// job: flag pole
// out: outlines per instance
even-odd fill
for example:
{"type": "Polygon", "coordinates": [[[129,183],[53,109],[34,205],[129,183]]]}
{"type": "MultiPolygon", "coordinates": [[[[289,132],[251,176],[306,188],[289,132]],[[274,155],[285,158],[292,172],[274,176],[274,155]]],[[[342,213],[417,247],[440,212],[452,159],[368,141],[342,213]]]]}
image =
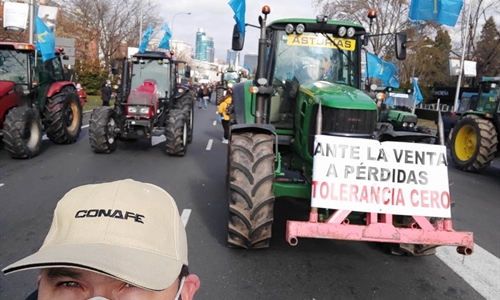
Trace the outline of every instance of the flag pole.
{"type": "Polygon", "coordinates": [[[463,45],[461,61],[460,66],[460,71],[457,83],[454,102],[454,111],[457,112],[458,110],[458,101],[460,89],[464,67],[465,50],[467,46],[469,37],[469,25],[471,13],[471,8],[472,0],[469,0],[469,4],[467,16],[466,28],[464,45],[463,45]]]}
{"type": "Polygon", "coordinates": [[[34,0],[30,0],[29,5],[29,44],[33,44],[34,30],[34,25],[35,27],[34,20],[34,0]]]}

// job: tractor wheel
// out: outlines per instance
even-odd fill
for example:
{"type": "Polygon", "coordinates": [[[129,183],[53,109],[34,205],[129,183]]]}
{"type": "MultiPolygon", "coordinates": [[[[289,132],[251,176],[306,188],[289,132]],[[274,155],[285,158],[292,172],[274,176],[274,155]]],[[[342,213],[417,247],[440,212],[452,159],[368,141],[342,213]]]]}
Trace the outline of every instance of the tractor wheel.
{"type": "Polygon", "coordinates": [[[216,88],[216,104],[217,106],[221,104],[224,97],[224,89],[222,88],[216,88]]]}
{"type": "Polygon", "coordinates": [[[376,125],[377,135],[376,135],[378,140],[380,141],[384,141],[382,139],[382,135],[388,132],[390,132],[394,131],[393,125],[389,123],[377,123],[376,125]]]}
{"type": "Polygon", "coordinates": [[[231,134],[228,163],[229,164],[228,185],[229,208],[228,225],[228,247],[251,249],[268,248],[272,234],[273,213],[275,196],[273,192],[274,164],[273,140],[270,134],[239,132],[231,134]]]}
{"type": "Polygon", "coordinates": [[[188,134],[187,143],[191,143],[193,138],[194,118],[194,104],[195,100],[191,94],[187,93],[181,97],[175,102],[174,107],[176,109],[180,109],[186,111],[188,116],[188,121],[187,119],[188,127],[188,134]]]}
{"type": "Polygon", "coordinates": [[[118,125],[116,114],[113,108],[109,107],[98,107],[93,110],[89,122],[89,137],[90,145],[92,149],[95,153],[110,153],[115,151],[117,147],[117,137],[115,133],[115,129],[118,125]]]}
{"type": "Polygon", "coordinates": [[[165,132],[166,138],[166,153],[172,156],[185,156],[187,148],[188,128],[188,122],[187,124],[188,117],[187,113],[183,110],[177,109],[173,109],[168,113],[168,118],[166,122],[166,128],[165,132]]]}
{"type": "Polygon", "coordinates": [[[495,157],[498,145],[498,134],[492,122],[475,115],[467,115],[457,122],[453,130],[451,141],[451,156],[457,168],[464,171],[473,172],[479,172],[488,167],[495,157]]]}
{"type": "Polygon", "coordinates": [[[25,107],[16,107],[11,110],[8,113],[5,120],[3,134],[4,147],[12,158],[31,158],[37,156],[40,152],[42,140],[42,126],[40,116],[36,109],[25,107]]]}
{"type": "Polygon", "coordinates": [[[73,87],[66,86],[59,92],[52,97],[47,99],[43,114],[45,119],[44,121],[47,137],[53,142],[57,144],[69,144],[75,142],[78,138],[81,130],[82,120],[82,109],[78,95],[73,87]]]}

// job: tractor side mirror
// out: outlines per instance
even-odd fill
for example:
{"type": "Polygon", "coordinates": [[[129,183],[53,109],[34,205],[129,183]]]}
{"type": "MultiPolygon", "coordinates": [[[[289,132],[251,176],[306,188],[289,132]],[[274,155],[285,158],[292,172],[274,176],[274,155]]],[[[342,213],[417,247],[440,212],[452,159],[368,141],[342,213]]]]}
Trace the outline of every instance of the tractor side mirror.
{"type": "Polygon", "coordinates": [[[407,37],[406,33],[402,32],[398,33],[396,33],[395,38],[395,47],[396,57],[398,60],[402,60],[406,59],[406,47],[407,37]]]}
{"type": "Polygon", "coordinates": [[[243,49],[244,45],[244,34],[239,31],[237,24],[234,25],[232,40],[232,50],[235,51],[240,51],[243,49]]]}
{"type": "Polygon", "coordinates": [[[363,37],[363,46],[368,46],[369,42],[369,36],[368,34],[364,34],[363,37]]]}
{"type": "Polygon", "coordinates": [[[487,94],[490,93],[490,92],[492,88],[493,83],[487,83],[483,85],[483,93],[487,94]]]}
{"type": "Polygon", "coordinates": [[[118,62],[117,60],[113,60],[111,64],[111,70],[113,75],[118,75],[118,71],[119,65],[118,67],[118,62]]]}
{"type": "Polygon", "coordinates": [[[184,75],[186,78],[190,78],[191,76],[191,70],[190,66],[186,66],[184,71],[184,75]]]}

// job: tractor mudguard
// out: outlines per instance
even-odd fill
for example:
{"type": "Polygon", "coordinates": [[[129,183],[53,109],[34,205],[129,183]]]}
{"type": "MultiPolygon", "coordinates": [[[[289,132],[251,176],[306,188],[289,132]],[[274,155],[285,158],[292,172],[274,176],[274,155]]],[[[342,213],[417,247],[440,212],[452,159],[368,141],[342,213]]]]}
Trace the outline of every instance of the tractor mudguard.
{"type": "Polygon", "coordinates": [[[267,124],[236,124],[231,126],[231,129],[230,127],[231,132],[248,132],[265,133],[273,135],[275,135],[275,128],[273,125],[267,124]]]}
{"type": "Polygon", "coordinates": [[[76,89],[76,87],[74,83],[69,81],[60,81],[58,82],[54,82],[50,87],[48,91],[47,96],[49,98],[60,91],[63,87],[70,85],[76,89]]]}
{"type": "Polygon", "coordinates": [[[183,96],[187,93],[189,92],[189,87],[183,85],[181,86],[177,86],[176,91],[174,97],[176,99],[177,99],[183,96]]]}

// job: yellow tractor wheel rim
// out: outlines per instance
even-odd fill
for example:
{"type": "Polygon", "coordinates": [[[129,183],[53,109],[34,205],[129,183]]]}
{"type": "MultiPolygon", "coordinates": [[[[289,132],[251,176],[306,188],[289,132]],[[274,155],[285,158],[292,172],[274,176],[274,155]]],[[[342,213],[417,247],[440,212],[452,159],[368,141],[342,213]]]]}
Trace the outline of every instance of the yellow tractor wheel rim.
{"type": "Polygon", "coordinates": [[[457,134],[455,142],[455,148],[456,156],[462,161],[466,161],[470,159],[474,156],[477,146],[477,134],[473,126],[469,125],[466,125],[461,128],[457,134]]]}
{"type": "Polygon", "coordinates": [[[72,132],[76,130],[79,122],[78,115],[78,111],[77,102],[76,104],[73,100],[71,103],[70,101],[70,107],[67,109],[70,109],[73,117],[70,124],[68,124],[67,129],[70,132],[72,132]]]}

